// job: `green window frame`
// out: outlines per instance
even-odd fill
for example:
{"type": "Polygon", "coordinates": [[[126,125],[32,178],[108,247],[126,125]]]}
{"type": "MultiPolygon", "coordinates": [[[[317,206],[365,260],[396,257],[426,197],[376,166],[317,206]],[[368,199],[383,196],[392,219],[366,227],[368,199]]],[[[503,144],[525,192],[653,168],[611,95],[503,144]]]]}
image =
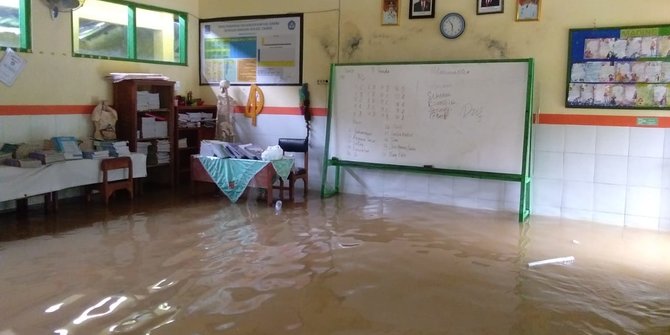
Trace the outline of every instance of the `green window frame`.
{"type": "Polygon", "coordinates": [[[143,5],[121,0],[88,0],[82,8],[73,12],[72,19],[72,53],[74,57],[116,60],[177,65],[187,65],[187,13],[148,5],[143,5]],[[88,7],[96,4],[96,8],[88,7]]]}
{"type": "Polygon", "coordinates": [[[31,41],[30,0],[18,0],[18,16],[14,15],[16,10],[11,7],[0,6],[0,49],[11,48],[16,51],[27,52],[31,52],[31,41]],[[18,33],[13,33],[10,31],[18,31],[18,33]]]}

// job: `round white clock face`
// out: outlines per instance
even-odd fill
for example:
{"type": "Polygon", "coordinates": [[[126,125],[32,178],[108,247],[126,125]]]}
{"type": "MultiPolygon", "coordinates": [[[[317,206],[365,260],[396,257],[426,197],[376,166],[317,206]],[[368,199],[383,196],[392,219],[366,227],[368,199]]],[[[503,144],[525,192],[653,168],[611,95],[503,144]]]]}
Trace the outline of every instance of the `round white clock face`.
{"type": "Polygon", "coordinates": [[[442,18],[440,25],[440,30],[443,36],[450,39],[454,39],[460,36],[464,32],[465,26],[465,21],[462,15],[455,13],[448,13],[442,18]]]}

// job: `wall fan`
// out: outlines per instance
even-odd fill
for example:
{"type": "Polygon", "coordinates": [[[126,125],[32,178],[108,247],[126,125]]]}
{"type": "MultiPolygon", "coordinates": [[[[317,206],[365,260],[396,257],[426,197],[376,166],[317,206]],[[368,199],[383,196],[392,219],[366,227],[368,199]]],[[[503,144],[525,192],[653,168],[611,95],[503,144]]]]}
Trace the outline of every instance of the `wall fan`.
{"type": "Polygon", "coordinates": [[[84,4],[85,0],[42,0],[50,9],[52,20],[58,17],[59,12],[70,12],[79,8],[84,4]]]}

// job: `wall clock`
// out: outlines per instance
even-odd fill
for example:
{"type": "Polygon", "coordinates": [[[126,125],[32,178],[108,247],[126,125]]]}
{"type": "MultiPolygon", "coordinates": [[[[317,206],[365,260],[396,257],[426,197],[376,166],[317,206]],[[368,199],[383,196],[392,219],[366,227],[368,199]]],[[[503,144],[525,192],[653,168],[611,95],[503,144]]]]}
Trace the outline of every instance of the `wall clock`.
{"type": "Polygon", "coordinates": [[[442,19],[440,23],[440,31],[444,37],[450,39],[454,39],[460,36],[464,32],[465,26],[465,20],[461,14],[451,12],[445,15],[442,19]]]}

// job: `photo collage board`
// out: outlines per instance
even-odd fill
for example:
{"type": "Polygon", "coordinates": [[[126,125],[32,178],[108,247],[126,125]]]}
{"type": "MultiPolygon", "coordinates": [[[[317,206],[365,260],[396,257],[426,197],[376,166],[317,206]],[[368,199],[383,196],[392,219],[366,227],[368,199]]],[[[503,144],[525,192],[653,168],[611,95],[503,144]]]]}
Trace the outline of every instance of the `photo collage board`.
{"type": "Polygon", "coordinates": [[[612,28],[570,29],[566,99],[566,108],[609,108],[632,109],[670,109],[670,25],[662,26],[647,26],[612,28]]]}

